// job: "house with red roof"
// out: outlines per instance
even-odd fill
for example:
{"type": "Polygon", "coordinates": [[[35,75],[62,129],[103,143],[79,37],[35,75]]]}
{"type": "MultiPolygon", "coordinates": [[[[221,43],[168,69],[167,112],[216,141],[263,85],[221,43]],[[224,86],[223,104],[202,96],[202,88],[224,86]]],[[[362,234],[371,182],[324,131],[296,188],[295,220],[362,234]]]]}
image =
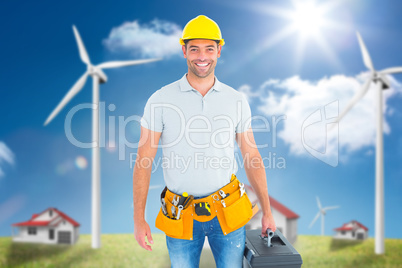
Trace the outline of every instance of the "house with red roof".
{"type": "Polygon", "coordinates": [[[27,242],[53,244],[75,244],[79,238],[79,230],[80,224],[61,211],[55,208],[49,208],[38,214],[33,214],[31,218],[27,221],[12,224],[12,240],[15,242],[27,242]]]}
{"type": "MultiPolygon", "coordinates": [[[[271,196],[269,196],[270,203],[271,207],[271,211],[275,221],[277,229],[283,234],[290,243],[294,243],[297,239],[297,222],[299,215],[294,212],[271,196]]],[[[262,212],[261,209],[254,216],[246,225],[246,229],[260,229],[261,227],[262,212]]],[[[252,204],[258,203],[258,199],[252,187],[245,184],[245,189],[248,196],[252,204]]],[[[261,208],[260,204],[257,205],[261,208]]]]}
{"type": "Polygon", "coordinates": [[[340,227],[334,229],[335,233],[333,237],[333,238],[340,239],[360,240],[364,240],[369,237],[368,236],[368,228],[359,222],[355,220],[351,220],[353,221],[344,224],[340,227]]]}

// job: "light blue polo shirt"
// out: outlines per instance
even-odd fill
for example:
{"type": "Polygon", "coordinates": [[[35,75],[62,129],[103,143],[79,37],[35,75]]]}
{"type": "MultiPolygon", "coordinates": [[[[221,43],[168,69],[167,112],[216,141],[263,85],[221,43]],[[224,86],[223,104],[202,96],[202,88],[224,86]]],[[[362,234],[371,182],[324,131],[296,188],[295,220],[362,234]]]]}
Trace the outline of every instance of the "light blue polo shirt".
{"type": "Polygon", "coordinates": [[[204,97],[190,85],[185,74],[181,79],[158,90],[151,95],[146,104],[140,125],[153,131],[162,132],[160,141],[163,152],[163,159],[155,159],[158,168],[162,167],[166,185],[173,193],[180,194],[186,191],[189,195],[204,196],[212,193],[230,182],[231,175],[236,173],[238,169],[234,153],[235,135],[244,131],[251,127],[251,110],[246,98],[243,94],[222,83],[215,77],[215,82],[213,86],[204,97]]]}

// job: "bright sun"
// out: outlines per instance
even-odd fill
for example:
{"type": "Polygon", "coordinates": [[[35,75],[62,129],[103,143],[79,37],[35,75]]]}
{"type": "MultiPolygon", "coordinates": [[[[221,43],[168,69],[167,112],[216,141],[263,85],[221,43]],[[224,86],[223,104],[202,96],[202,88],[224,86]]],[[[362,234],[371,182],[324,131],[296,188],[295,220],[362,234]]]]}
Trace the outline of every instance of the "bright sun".
{"type": "Polygon", "coordinates": [[[308,2],[302,3],[298,2],[300,3],[295,4],[295,9],[291,17],[293,21],[293,26],[299,33],[305,37],[312,36],[318,37],[320,30],[324,23],[324,19],[323,17],[324,13],[321,7],[315,6],[313,2],[308,2]]]}
{"type": "Polygon", "coordinates": [[[344,29],[347,27],[346,23],[331,20],[334,10],[339,6],[341,1],[337,0],[332,0],[322,1],[319,3],[315,0],[291,0],[289,8],[286,8],[264,4],[254,6],[256,11],[265,13],[280,18],[279,23],[285,22],[284,27],[268,35],[257,48],[256,51],[264,51],[273,46],[289,38],[296,36],[291,42],[295,49],[295,67],[299,68],[305,53],[306,48],[311,50],[317,47],[321,49],[324,55],[335,65],[340,66],[339,60],[337,58],[326,39],[328,32],[333,32],[338,29],[344,29]]]}

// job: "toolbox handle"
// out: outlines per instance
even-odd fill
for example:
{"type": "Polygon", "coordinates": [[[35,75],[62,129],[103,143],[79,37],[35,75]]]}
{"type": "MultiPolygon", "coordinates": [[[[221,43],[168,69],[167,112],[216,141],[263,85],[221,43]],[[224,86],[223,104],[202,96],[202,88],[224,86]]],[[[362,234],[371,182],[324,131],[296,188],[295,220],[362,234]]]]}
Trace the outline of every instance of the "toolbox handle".
{"type": "Polygon", "coordinates": [[[268,227],[266,231],[267,235],[267,236],[262,237],[260,234],[260,238],[264,240],[266,243],[267,247],[271,247],[273,246],[271,242],[272,237],[274,236],[274,232],[269,228],[268,227]]]}

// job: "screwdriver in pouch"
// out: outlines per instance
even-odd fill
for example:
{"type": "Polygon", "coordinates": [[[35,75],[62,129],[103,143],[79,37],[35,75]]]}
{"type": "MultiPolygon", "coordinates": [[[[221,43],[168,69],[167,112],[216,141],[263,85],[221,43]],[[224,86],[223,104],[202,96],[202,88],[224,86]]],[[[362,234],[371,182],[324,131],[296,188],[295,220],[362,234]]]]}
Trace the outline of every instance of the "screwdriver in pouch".
{"type": "Polygon", "coordinates": [[[186,200],[188,196],[188,194],[189,193],[185,192],[179,197],[179,200],[177,206],[178,210],[177,212],[176,219],[178,220],[180,219],[180,215],[183,208],[184,209],[183,205],[186,200]]]}
{"type": "Polygon", "coordinates": [[[188,196],[188,197],[183,204],[183,209],[186,209],[191,203],[194,199],[194,197],[195,196],[192,195],[188,196]]]}
{"type": "Polygon", "coordinates": [[[182,195],[182,197],[181,195],[178,203],[178,206],[183,205],[186,200],[188,196],[188,193],[186,192],[185,191],[182,195]]]}

